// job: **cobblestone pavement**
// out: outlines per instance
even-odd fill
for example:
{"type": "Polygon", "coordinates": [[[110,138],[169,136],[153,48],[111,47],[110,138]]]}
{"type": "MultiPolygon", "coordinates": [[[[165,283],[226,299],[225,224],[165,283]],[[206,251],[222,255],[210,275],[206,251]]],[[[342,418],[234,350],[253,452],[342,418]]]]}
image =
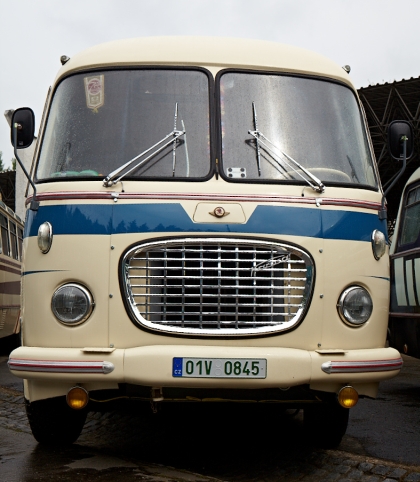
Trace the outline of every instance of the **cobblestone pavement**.
{"type": "MultiPolygon", "coordinates": [[[[408,466],[336,450],[321,450],[303,446],[298,437],[293,440],[293,433],[299,430],[290,417],[282,420],[280,425],[273,425],[267,434],[252,428],[241,431],[240,424],[228,426],[229,420],[218,427],[216,433],[211,432],[211,424],[204,425],[199,418],[187,425],[185,418],[178,420],[150,421],[151,416],[142,418],[137,411],[124,410],[107,413],[91,412],[77,444],[85,448],[94,447],[102,457],[122,457],[129,464],[138,464],[140,459],[149,463],[148,470],[138,472],[136,480],[168,481],[172,480],[207,481],[212,480],[269,482],[273,481],[389,482],[393,481],[420,482],[420,466],[408,466]],[[290,440],[283,441],[278,450],[267,447],[275,447],[274,440],[285,436],[290,440]],[[177,466],[178,474],[173,468],[165,475],[163,467],[167,465],[177,466]],[[188,473],[181,470],[193,470],[188,473]]],[[[17,432],[30,433],[21,392],[0,387],[0,427],[17,432]]],[[[83,468],[83,463],[73,467],[83,468]]],[[[2,456],[0,452],[0,474],[2,456]]]]}

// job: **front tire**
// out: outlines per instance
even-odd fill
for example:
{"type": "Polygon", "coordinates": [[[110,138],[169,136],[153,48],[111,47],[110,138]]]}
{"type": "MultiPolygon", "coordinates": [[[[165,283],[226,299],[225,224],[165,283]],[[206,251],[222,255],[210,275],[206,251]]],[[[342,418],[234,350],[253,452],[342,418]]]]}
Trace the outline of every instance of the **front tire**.
{"type": "Polygon", "coordinates": [[[86,409],[80,410],[76,410],[72,409],[68,406],[64,397],[55,398],[37,401],[31,403],[25,399],[27,417],[34,437],[40,444],[49,445],[68,445],[74,443],[81,433],[86,419],[87,413],[86,409]]]}
{"type": "Polygon", "coordinates": [[[324,448],[334,448],[339,445],[346,431],[349,417],[349,409],[343,408],[336,402],[330,402],[317,405],[312,405],[304,409],[304,427],[311,443],[324,448]]]}

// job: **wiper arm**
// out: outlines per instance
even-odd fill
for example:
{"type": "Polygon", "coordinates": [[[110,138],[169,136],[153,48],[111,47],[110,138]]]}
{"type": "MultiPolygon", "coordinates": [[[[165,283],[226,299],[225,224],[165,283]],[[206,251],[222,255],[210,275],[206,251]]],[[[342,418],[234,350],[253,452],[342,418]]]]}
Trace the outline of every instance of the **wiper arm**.
{"type": "MultiPolygon", "coordinates": [[[[262,145],[273,155],[280,158],[279,153],[285,158],[293,164],[293,166],[283,159],[283,162],[295,172],[314,190],[321,193],[325,191],[325,187],[320,180],[306,169],[298,162],[290,156],[281,150],[278,146],[265,136],[262,132],[258,130],[257,117],[255,103],[253,102],[254,130],[249,130],[248,133],[253,136],[256,140],[257,162],[259,175],[261,175],[260,156],[260,145],[262,145]],[[304,177],[295,167],[298,167],[308,178],[304,177]]],[[[276,158],[274,160],[280,165],[280,163],[276,158]]]]}
{"type": "Polygon", "coordinates": [[[175,107],[174,130],[152,146],[136,156],[126,163],[108,174],[103,180],[103,187],[110,187],[121,181],[121,179],[140,167],[172,143],[173,145],[173,176],[175,175],[176,157],[175,153],[176,149],[177,141],[181,136],[185,135],[185,130],[176,130],[176,123],[178,112],[178,103],[176,103],[175,107]],[[140,159],[138,163],[134,164],[134,162],[140,159]],[[126,171],[124,171],[131,166],[133,166],[126,171]]]}

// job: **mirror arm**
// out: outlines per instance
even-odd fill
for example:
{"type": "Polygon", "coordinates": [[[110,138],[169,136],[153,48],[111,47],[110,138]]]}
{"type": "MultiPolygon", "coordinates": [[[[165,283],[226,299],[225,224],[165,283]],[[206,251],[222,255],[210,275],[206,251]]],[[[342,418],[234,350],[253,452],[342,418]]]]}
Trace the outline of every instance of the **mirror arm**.
{"type": "Polygon", "coordinates": [[[39,207],[39,203],[36,199],[36,187],[27,171],[19,157],[17,150],[17,130],[22,127],[18,123],[14,123],[12,127],[13,133],[13,144],[15,157],[33,189],[33,196],[30,205],[30,210],[37,211],[39,207]]]}
{"type": "Polygon", "coordinates": [[[378,212],[379,219],[382,220],[387,219],[387,212],[385,208],[385,203],[386,197],[389,192],[396,183],[400,178],[404,172],[406,168],[407,152],[407,143],[408,139],[405,135],[400,138],[401,142],[402,140],[403,148],[402,159],[403,163],[402,167],[393,181],[388,187],[384,193],[382,197],[381,208],[378,212]]]}

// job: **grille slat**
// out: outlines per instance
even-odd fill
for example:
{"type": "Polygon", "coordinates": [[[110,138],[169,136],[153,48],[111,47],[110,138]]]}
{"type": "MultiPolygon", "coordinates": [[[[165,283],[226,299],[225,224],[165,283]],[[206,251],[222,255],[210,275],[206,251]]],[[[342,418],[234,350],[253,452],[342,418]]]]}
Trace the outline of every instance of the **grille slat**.
{"type": "MultiPolygon", "coordinates": [[[[145,288],[146,286],[150,288],[160,288],[163,286],[159,284],[131,284],[131,288],[145,288]]],[[[225,288],[235,288],[244,290],[249,289],[247,286],[226,285],[225,285],[222,286],[225,288]]],[[[203,288],[212,288],[216,289],[221,285],[216,285],[212,284],[204,285],[200,282],[200,286],[203,288]]],[[[177,288],[180,286],[177,284],[166,284],[165,286],[168,288],[177,288]]],[[[297,291],[306,289],[304,286],[294,286],[292,289],[297,291]]],[[[197,284],[186,284],[185,287],[188,288],[194,288],[197,284]]],[[[305,278],[302,278],[298,281],[305,281],[305,278]]],[[[166,296],[170,296],[167,293],[166,296]]],[[[295,280],[297,278],[292,278],[295,280]]]]}
{"type": "MultiPolygon", "coordinates": [[[[279,324],[278,323],[277,321],[266,322],[268,321],[261,321],[255,320],[252,325],[259,325],[263,326],[270,325],[270,324],[274,326],[279,324]]],[[[234,322],[224,321],[220,321],[221,326],[234,326],[237,324],[234,322]]],[[[182,322],[179,322],[179,326],[183,325],[187,325],[189,324],[194,327],[196,323],[193,321],[186,321],[182,322]]],[[[215,316],[213,315],[217,315],[217,312],[206,312],[205,314],[215,316]]],[[[163,322],[155,322],[155,324],[159,324],[159,323],[163,324],[163,322]]],[[[287,314],[284,315],[287,316],[287,314]]],[[[176,323],[173,324],[176,325],[176,323]]]]}
{"type": "MultiPolygon", "coordinates": [[[[293,277],[258,277],[248,276],[247,279],[250,280],[261,280],[265,281],[276,280],[276,281],[281,280],[300,281],[304,281],[307,279],[302,277],[301,278],[293,277]]],[[[161,276],[157,275],[152,278],[157,279],[170,279],[174,280],[179,279],[179,276],[161,276]]],[[[149,275],[140,275],[138,276],[128,276],[127,279],[149,279],[149,275]]],[[[204,272],[200,277],[194,276],[185,276],[186,279],[196,280],[203,276],[204,272]]],[[[237,278],[242,279],[244,278],[238,277],[227,276],[222,279],[229,280],[236,280],[237,278]]],[[[214,285],[212,286],[216,287],[219,285],[214,285]]],[[[147,285],[150,286],[150,284],[147,285]]]]}
{"type": "MultiPolygon", "coordinates": [[[[217,250],[203,249],[191,249],[188,251],[192,254],[197,253],[205,253],[212,254],[218,251],[217,250]]],[[[183,249],[181,248],[176,250],[172,249],[158,249],[154,252],[167,253],[182,253],[183,249]]],[[[259,250],[258,253],[260,255],[272,255],[272,250],[259,250]]],[[[241,250],[241,255],[249,254],[253,255],[255,250],[249,250],[243,249],[245,250],[241,250]]],[[[131,258],[134,260],[141,260],[144,258],[136,255],[131,258]]],[[[234,249],[229,250],[224,250],[225,253],[235,253],[234,249]]],[[[280,252],[276,253],[280,256],[282,254],[287,254],[287,251],[280,252]]],[[[302,262],[302,260],[296,260],[293,262],[302,262]]],[[[178,260],[179,258],[174,257],[173,260],[178,260]]],[[[196,259],[197,260],[201,260],[201,257],[196,259]]],[[[213,258],[208,258],[211,259],[213,258]]]]}
{"type": "MultiPolygon", "coordinates": [[[[276,298],[293,298],[300,299],[303,297],[300,295],[292,295],[286,294],[288,295],[276,295],[276,298]]],[[[205,296],[206,300],[208,298],[215,298],[219,299],[219,295],[215,294],[207,293],[205,296]]],[[[249,298],[249,295],[243,294],[236,294],[235,297],[240,298],[249,298]]],[[[196,297],[196,294],[184,294],[185,298],[192,297],[192,298],[196,297]]],[[[132,295],[134,298],[139,297],[144,297],[144,294],[134,294],[132,295]]],[[[265,295],[255,295],[255,297],[260,298],[267,298],[267,296],[265,295]]],[[[203,296],[204,295],[200,295],[200,299],[202,302],[203,296]]],[[[156,297],[160,297],[160,295],[150,295],[156,297]]],[[[166,296],[165,299],[170,298],[169,296],[166,296]]],[[[187,288],[191,286],[186,286],[186,288],[187,288]]],[[[273,302],[270,303],[273,304],[273,302]]]]}
{"type": "MultiPolygon", "coordinates": [[[[241,303],[241,307],[260,307],[262,308],[267,307],[271,308],[272,307],[293,307],[297,308],[301,306],[300,304],[293,304],[289,303],[285,304],[278,304],[280,303],[274,304],[270,303],[266,304],[250,303],[241,303]]],[[[180,307],[178,303],[174,303],[166,302],[165,303],[159,302],[153,302],[153,306],[176,306],[180,307]]],[[[217,306],[220,307],[230,307],[233,305],[230,303],[218,303],[217,306]]],[[[149,302],[147,303],[136,303],[136,306],[148,306],[149,302]]],[[[185,306],[198,306],[192,303],[188,304],[189,303],[185,303],[181,306],[187,307],[185,306]]],[[[210,303],[203,303],[204,307],[210,303]]],[[[232,312],[225,312],[230,314],[232,312]]]]}
{"type": "Polygon", "coordinates": [[[131,314],[137,323],[159,331],[203,335],[239,335],[269,333],[290,328],[300,322],[306,311],[312,289],[314,274],[313,262],[308,254],[299,248],[279,243],[256,240],[223,238],[184,238],[165,241],[157,241],[143,244],[131,249],[123,259],[123,284],[131,314]]]}
{"type": "MultiPolygon", "coordinates": [[[[215,263],[215,259],[190,259],[189,257],[188,262],[202,262],[215,263]]],[[[206,267],[208,268],[198,266],[196,267],[191,267],[190,270],[201,270],[199,269],[208,270],[214,269],[217,267],[206,267]]],[[[287,271],[290,269],[288,268],[273,267],[269,269],[271,269],[274,271],[287,271]]],[[[245,268],[238,267],[237,271],[244,271],[249,269],[245,268]]],[[[306,271],[305,269],[291,268],[292,270],[301,271],[306,271]]],[[[129,270],[134,270],[139,268],[137,266],[129,267],[129,270]]],[[[167,269],[171,270],[176,269],[176,267],[167,266],[167,269]]],[[[179,259],[174,259],[170,260],[168,259],[165,261],[179,261],[179,259]]],[[[292,264],[303,264],[305,263],[299,262],[292,264]]],[[[220,267],[222,270],[226,270],[227,268],[220,267]]],[[[254,266],[258,266],[257,262],[254,266]]],[[[140,261],[139,259],[135,261],[140,261]]],[[[155,259],[158,260],[158,258],[155,259]]]]}

